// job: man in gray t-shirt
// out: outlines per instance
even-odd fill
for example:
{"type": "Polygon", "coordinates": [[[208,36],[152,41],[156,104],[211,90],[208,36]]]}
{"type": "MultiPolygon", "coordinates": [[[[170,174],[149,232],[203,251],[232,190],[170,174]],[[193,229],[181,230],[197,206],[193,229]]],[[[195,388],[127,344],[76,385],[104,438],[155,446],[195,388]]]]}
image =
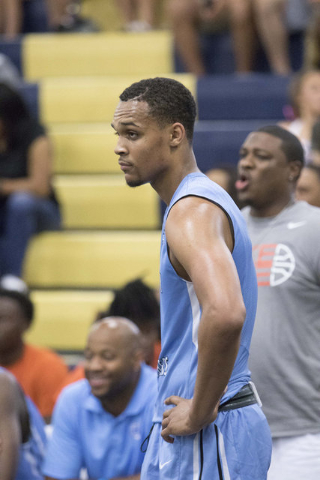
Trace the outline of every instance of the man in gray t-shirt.
{"type": "Polygon", "coordinates": [[[319,480],[320,476],[320,258],[320,209],[311,206],[304,202],[294,202],[295,185],[303,165],[303,151],[300,143],[295,136],[278,126],[262,127],[248,136],[240,150],[239,179],[236,184],[239,198],[247,207],[243,210],[252,242],[258,285],[258,309],[252,340],[249,365],[252,371],[252,377],[258,389],[273,437],[273,456],[268,480],[319,480]]]}

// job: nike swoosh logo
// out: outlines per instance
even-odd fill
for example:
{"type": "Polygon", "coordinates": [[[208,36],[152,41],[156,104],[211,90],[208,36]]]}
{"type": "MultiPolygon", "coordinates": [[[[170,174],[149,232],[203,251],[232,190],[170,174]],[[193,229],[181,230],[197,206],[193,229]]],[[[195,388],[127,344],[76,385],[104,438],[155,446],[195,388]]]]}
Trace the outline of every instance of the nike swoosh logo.
{"type": "Polygon", "coordinates": [[[299,222],[290,222],[287,224],[287,228],[289,229],[293,229],[298,228],[306,224],[306,221],[301,221],[299,222]]]}
{"type": "Polygon", "coordinates": [[[170,463],[171,463],[172,460],[170,460],[164,463],[160,463],[159,467],[161,471],[164,467],[164,466],[170,463]]]}

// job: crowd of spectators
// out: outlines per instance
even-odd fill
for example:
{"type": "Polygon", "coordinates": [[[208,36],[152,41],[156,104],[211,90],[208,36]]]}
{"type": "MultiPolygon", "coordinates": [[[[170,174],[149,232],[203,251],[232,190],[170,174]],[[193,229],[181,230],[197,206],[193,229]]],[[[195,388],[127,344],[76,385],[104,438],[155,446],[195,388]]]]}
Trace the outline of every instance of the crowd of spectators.
{"type": "MultiPolygon", "coordinates": [[[[33,321],[33,306],[22,278],[23,263],[30,239],[40,231],[59,229],[61,221],[59,204],[52,186],[52,151],[46,129],[31,116],[17,89],[20,79],[0,84],[0,446],[0,479],[33,480],[80,478],[82,468],[86,469],[90,478],[110,478],[138,480],[143,456],[140,446],[152,426],[152,407],[156,394],[155,370],[160,349],[159,305],[154,292],[139,279],[114,292],[114,301],[106,311],[99,312],[88,335],[83,362],[70,372],[61,357],[52,351],[28,344],[23,338],[33,321]],[[52,423],[53,432],[47,443],[44,423],[52,423]]],[[[295,479],[293,471],[285,478],[283,471],[292,460],[291,456],[283,462],[281,451],[299,453],[301,436],[315,434],[318,449],[320,427],[311,398],[316,391],[313,374],[309,374],[308,356],[310,352],[299,347],[307,335],[313,358],[318,356],[311,340],[317,339],[319,309],[313,296],[319,295],[319,259],[317,255],[318,210],[294,201],[305,201],[315,207],[320,207],[320,29],[319,2],[315,0],[167,0],[166,5],[168,23],[173,33],[177,50],[186,70],[200,76],[207,74],[201,50],[201,35],[225,32],[232,37],[236,73],[247,74],[255,70],[255,59],[259,44],[263,46],[272,74],[291,75],[293,70],[289,52],[290,32],[306,31],[304,69],[291,77],[290,94],[291,105],[279,126],[256,132],[244,142],[240,154],[240,179],[234,166],[222,165],[207,172],[208,177],[223,187],[240,207],[248,205],[244,212],[254,247],[260,295],[251,366],[273,434],[275,459],[270,475],[271,480],[295,479]],[[293,242],[294,258],[306,257],[305,265],[290,270],[288,251],[276,251],[287,265],[273,265],[268,256],[269,276],[261,270],[264,244],[284,245],[295,223],[298,234],[293,242]],[[290,157],[280,143],[291,141],[284,131],[293,133],[303,145],[305,162],[290,157]],[[275,154],[276,161],[271,175],[260,165],[261,158],[251,160],[257,151],[266,157],[275,154]],[[293,278],[299,291],[282,288],[275,300],[273,286],[284,285],[296,269],[293,278]],[[246,181],[258,187],[254,199],[247,197],[246,181]],[[279,314],[269,315],[270,305],[277,305],[282,325],[274,324],[279,314]],[[297,375],[306,384],[303,393],[293,381],[297,375]],[[276,392],[278,401],[276,415],[269,392],[276,392]],[[291,175],[283,176],[282,153],[291,175]],[[308,219],[309,235],[298,235],[308,219]],[[275,229],[279,217],[284,218],[286,227],[275,229]],[[265,173],[260,178],[253,178],[259,168],[265,173]],[[281,282],[277,277],[280,268],[285,279],[281,282]],[[309,418],[304,418],[305,408],[310,408],[309,418]],[[290,385],[282,386],[290,374],[290,385]],[[303,409],[295,403],[304,400],[303,409]],[[311,301],[316,305],[310,314],[311,301]],[[285,361],[280,360],[286,349],[285,361]],[[293,316],[291,305],[296,305],[293,316]],[[301,293],[302,283],[306,289],[301,293]]],[[[0,29],[5,39],[10,40],[38,25],[33,31],[65,31],[75,2],[70,0],[0,0],[0,29]]],[[[124,30],[136,32],[151,30],[155,25],[156,0],[121,0],[117,3],[123,19],[124,30]]],[[[310,480],[320,474],[320,467],[311,455],[308,460],[311,467],[310,480]]],[[[312,453],[313,447],[308,438],[305,444],[312,453]]]]}

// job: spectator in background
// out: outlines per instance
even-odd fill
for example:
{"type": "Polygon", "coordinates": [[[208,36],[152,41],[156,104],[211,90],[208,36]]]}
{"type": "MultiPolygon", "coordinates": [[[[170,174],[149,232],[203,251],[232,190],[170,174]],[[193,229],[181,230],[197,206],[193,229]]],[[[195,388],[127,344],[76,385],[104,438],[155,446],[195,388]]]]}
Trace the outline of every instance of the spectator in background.
{"type": "Polygon", "coordinates": [[[7,55],[0,53],[0,83],[4,83],[10,86],[15,89],[18,89],[22,84],[22,78],[18,70],[11,60],[7,55]]]}
{"type": "Polygon", "coordinates": [[[66,387],[58,398],[53,417],[53,432],[49,443],[43,470],[48,479],[78,479],[82,467],[86,468],[90,479],[104,478],[122,480],[126,478],[133,480],[139,480],[143,456],[140,446],[150,431],[157,388],[156,372],[143,363],[143,354],[140,341],[140,331],[134,323],[124,318],[109,317],[94,323],[89,332],[85,354],[85,370],[86,378],[66,387]]]}
{"type": "Polygon", "coordinates": [[[239,73],[249,72],[253,70],[254,57],[256,52],[256,35],[258,35],[266,53],[270,66],[271,71],[278,74],[286,75],[290,73],[291,69],[288,48],[288,34],[287,27],[285,23],[287,0],[227,0],[230,8],[231,20],[236,66],[239,73]]]}
{"type": "Polygon", "coordinates": [[[205,75],[205,66],[201,55],[200,34],[227,31],[229,25],[232,37],[236,69],[237,73],[247,73],[253,71],[257,44],[256,38],[258,36],[266,54],[272,72],[277,74],[286,75],[291,72],[288,43],[289,43],[289,31],[303,31],[307,25],[309,17],[309,10],[305,0],[187,0],[183,1],[177,0],[168,0],[168,17],[171,21],[176,46],[187,71],[200,75],[205,75]]]}
{"type": "Polygon", "coordinates": [[[0,87],[0,266],[1,286],[5,288],[25,290],[26,286],[21,279],[23,263],[28,244],[33,235],[44,230],[51,230],[58,229],[60,225],[60,215],[59,206],[51,184],[52,155],[50,143],[44,128],[32,118],[21,96],[13,89],[2,83],[0,87]]]}
{"type": "Polygon", "coordinates": [[[30,399],[25,397],[19,385],[11,374],[4,369],[0,367],[0,480],[43,480],[41,469],[44,453],[45,443],[46,439],[43,421],[38,411],[30,399]]]}
{"type": "Polygon", "coordinates": [[[139,278],[126,284],[123,288],[116,290],[114,298],[108,310],[99,314],[100,318],[107,316],[119,316],[128,318],[138,326],[142,334],[144,351],[144,359],[147,364],[156,368],[159,354],[161,349],[160,344],[160,307],[154,291],[139,278]]]}
{"type": "Polygon", "coordinates": [[[320,165],[320,120],[318,120],[314,125],[312,130],[311,141],[311,155],[312,163],[318,165],[320,165]]]}
{"type": "MultiPolygon", "coordinates": [[[[114,298],[108,310],[99,312],[95,321],[99,321],[104,318],[111,316],[128,318],[138,326],[141,333],[142,339],[143,359],[146,364],[156,369],[161,348],[160,339],[160,307],[154,291],[140,279],[137,279],[128,283],[120,289],[116,290],[114,298]]],[[[82,362],[69,372],[61,388],[85,377],[83,364],[82,362]]]]}
{"type": "Polygon", "coordinates": [[[247,137],[240,150],[238,190],[239,197],[247,206],[243,211],[253,246],[253,253],[258,281],[258,305],[250,352],[249,366],[261,397],[264,412],[269,423],[273,439],[273,451],[268,480],[318,480],[320,476],[320,425],[319,406],[320,334],[319,323],[320,301],[320,211],[304,202],[295,202],[294,197],[295,187],[304,163],[303,149],[296,136],[278,126],[266,126],[252,133],[247,137]]]}
{"type": "Polygon", "coordinates": [[[13,374],[21,385],[24,391],[34,402],[47,422],[49,423],[55,400],[55,394],[64,380],[67,374],[67,368],[58,355],[47,349],[33,346],[24,342],[23,336],[30,327],[32,323],[33,315],[33,305],[29,298],[18,292],[12,291],[0,290],[0,365],[3,366],[13,374]]]}
{"type": "Polygon", "coordinates": [[[307,163],[312,160],[311,149],[311,141],[313,126],[320,117],[320,70],[314,70],[297,74],[293,79],[291,83],[289,92],[292,106],[295,117],[294,121],[282,122],[279,124],[297,136],[301,142],[303,146],[305,154],[305,159],[307,163]]]}
{"type": "Polygon", "coordinates": [[[216,0],[212,1],[198,0],[168,0],[167,16],[171,24],[177,50],[184,64],[185,70],[200,76],[206,73],[203,59],[201,53],[200,32],[208,32],[212,33],[217,32],[226,31],[228,22],[227,20],[228,16],[226,0],[216,0]]]}
{"type": "Polygon", "coordinates": [[[316,165],[311,163],[304,167],[299,178],[297,183],[296,192],[295,196],[297,200],[302,200],[307,202],[311,205],[318,207],[320,207],[320,165],[316,165]]]}
{"type": "Polygon", "coordinates": [[[12,40],[22,33],[30,33],[35,32],[39,33],[57,29],[66,14],[66,8],[73,0],[0,0],[0,30],[7,40],[12,40]]]}
{"type": "Polygon", "coordinates": [[[304,61],[304,67],[306,70],[315,69],[320,69],[320,0],[308,0],[312,8],[312,16],[308,26],[306,30],[305,42],[304,61]]]}
{"type": "Polygon", "coordinates": [[[231,165],[221,165],[207,171],[206,174],[210,179],[222,187],[231,197],[235,203],[239,206],[239,201],[237,197],[237,192],[235,184],[237,179],[237,170],[235,166],[231,165]]]}
{"type": "Polygon", "coordinates": [[[292,71],[292,66],[290,60],[289,49],[290,33],[305,32],[311,15],[311,9],[308,0],[250,0],[254,3],[256,23],[259,38],[266,54],[271,70],[274,74],[287,75],[292,71]]]}
{"type": "Polygon", "coordinates": [[[117,5],[121,12],[124,22],[124,29],[127,31],[137,32],[141,32],[150,30],[154,27],[155,19],[155,11],[157,0],[117,0],[117,5]]]}

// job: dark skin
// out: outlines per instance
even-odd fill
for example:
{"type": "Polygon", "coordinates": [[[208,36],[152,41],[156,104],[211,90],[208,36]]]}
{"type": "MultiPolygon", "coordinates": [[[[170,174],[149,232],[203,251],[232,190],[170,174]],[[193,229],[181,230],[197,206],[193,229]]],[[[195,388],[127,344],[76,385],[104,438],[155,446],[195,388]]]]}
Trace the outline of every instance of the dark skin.
{"type": "Polygon", "coordinates": [[[0,371],[0,430],[1,434],[0,443],[0,476],[1,480],[12,480],[15,476],[15,474],[18,464],[20,444],[28,440],[30,433],[29,416],[23,393],[13,376],[8,372],[0,371]]]}
{"type": "MultiPolygon", "coordinates": [[[[143,351],[140,345],[141,339],[139,329],[131,322],[120,317],[108,317],[105,319],[101,320],[93,325],[90,331],[85,352],[85,361],[84,365],[86,377],[91,387],[92,394],[99,399],[104,409],[114,416],[118,416],[124,411],[128,404],[139,380],[140,374],[140,367],[143,360],[143,351]]],[[[140,480],[140,474],[131,476],[115,478],[111,480],[140,480]]],[[[46,477],[47,480],[57,480],[50,477],[46,477]]]]}
{"type": "Polygon", "coordinates": [[[0,364],[4,366],[10,365],[22,357],[24,347],[23,336],[29,325],[28,320],[24,317],[19,305],[14,299],[4,297],[0,297],[0,364]]]}
{"type": "Polygon", "coordinates": [[[253,132],[247,137],[240,150],[240,159],[238,165],[239,182],[237,182],[238,194],[239,199],[245,204],[251,207],[250,215],[258,217],[269,217],[274,216],[281,212],[288,204],[294,200],[294,193],[297,180],[299,177],[302,166],[300,162],[296,161],[288,161],[282,147],[282,140],[270,134],[263,132],[253,132]]]}
{"type": "MultiPolygon", "coordinates": [[[[172,264],[180,276],[193,282],[194,288],[202,309],[202,314],[198,336],[198,366],[196,382],[193,398],[189,399],[173,396],[166,399],[165,404],[175,406],[164,413],[162,425],[162,436],[165,441],[172,443],[174,435],[190,435],[199,431],[214,420],[217,414],[217,407],[230,377],[238,351],[242,326],[245,319],[245,311],[238,277],[231,253],[233,246],[232,236],[227,218],[220,208],[205,200],[194,197],[187,197],[175,204],[170,213],[166,223],[166,235],[172,264]]],[[[149,182],[168,206],[176,189],[186,175],[199,171],[197,166],[192,148],[183,125],[179,122],[162,126],[150,115],[148,103],[133,100],[119,103],[114,116],[113,125],[119,138],[115,150],[128,185],[137,186],[149,182]]]]}

